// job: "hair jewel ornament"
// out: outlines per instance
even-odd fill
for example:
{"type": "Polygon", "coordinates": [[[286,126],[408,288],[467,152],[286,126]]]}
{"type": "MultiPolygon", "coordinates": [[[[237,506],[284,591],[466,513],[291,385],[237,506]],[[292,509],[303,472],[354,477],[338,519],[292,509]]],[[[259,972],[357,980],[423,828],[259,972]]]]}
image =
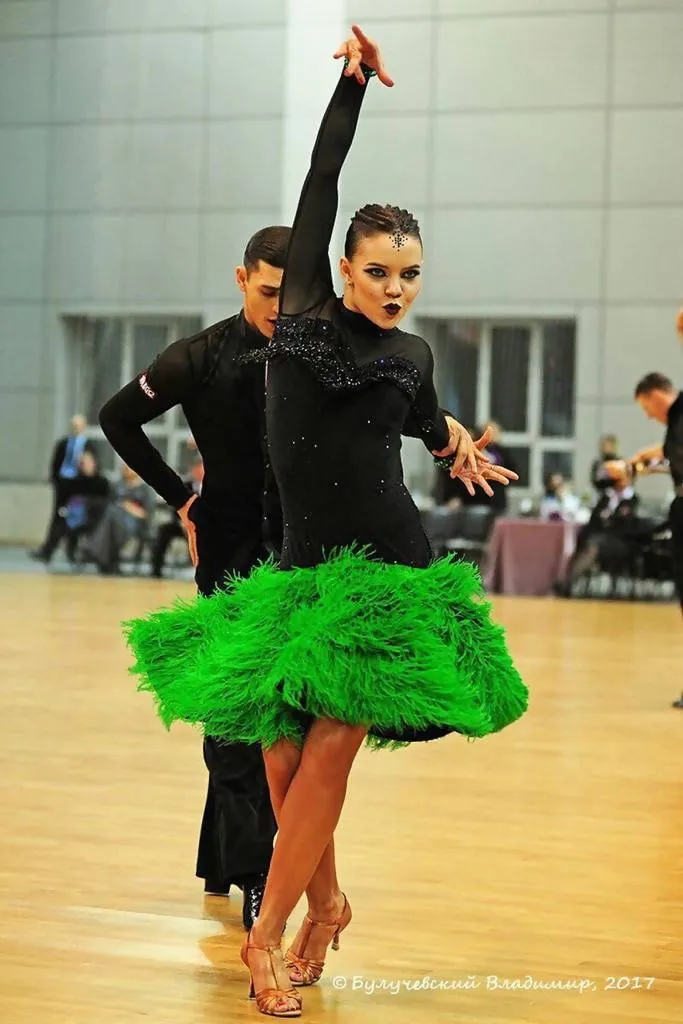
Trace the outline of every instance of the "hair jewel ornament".
{"type": "Polygon", "coordinates": [[[391,235],[392,242],[395,249],[400,250],[407,240],[407,234],[398,227],[391,235]]]}

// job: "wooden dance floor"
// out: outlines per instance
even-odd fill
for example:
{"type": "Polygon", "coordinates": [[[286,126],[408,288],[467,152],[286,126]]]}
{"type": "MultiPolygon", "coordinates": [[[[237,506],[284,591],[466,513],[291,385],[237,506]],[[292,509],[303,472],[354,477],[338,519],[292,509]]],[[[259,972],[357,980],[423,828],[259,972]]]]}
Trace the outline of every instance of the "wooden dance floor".
{"type": "MultiPolygon", "coordinates": [[[[683,1018],[683,713],[669,706],[683,684],[683,632],[676,607],[505,599],[496,604],[497,617],[508,627],[511,646],[533,695],[526,718],[500,735],[470,744],[455,736],[431,745],[390,753],[360,753],[337,838],[340,876],[355,913],[338,953],[330,952],[322,984],[305,991],[304,1020],[340,1024],[414,1024],[423,1020],[484,1024],[678,1024],[683,1018]]],[[[0,577],[3,669],[0,699],[0,1020],[5,1024],[211,1024],[263,1020],[247,999],[247,973],[239,961],[241,897],[205,899],[193,871],[205,787],[199,734],[177,726],[169,736],[157,722],[149,697],[136,694],[118,622],[193,591],[190,585],[134,579],[9,575],[0,577]]]]}

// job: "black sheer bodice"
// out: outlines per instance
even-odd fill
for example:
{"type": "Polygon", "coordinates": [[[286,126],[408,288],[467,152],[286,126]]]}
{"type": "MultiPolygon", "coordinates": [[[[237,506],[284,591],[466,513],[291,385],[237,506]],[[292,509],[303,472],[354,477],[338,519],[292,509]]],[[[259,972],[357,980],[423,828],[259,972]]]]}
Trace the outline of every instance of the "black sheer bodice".
{"type": "Polygon", "coordinates": [[[404,484],[400,454],[402,434],[421,437],[429,450],[439,450],[448,444],[448,430],[433,387],[433,357],[423,339],[397,329],[383,330],[345,306],[334,294],[328,250],[337,209],[337,180],[352,141],[366,86],[342,76],[323,120],[295,219],[282,286],[281,315],[268,353],[267,388],[267,425],[271,460],[282,502],[285,530],[282,567],[315,565],[336,548],[353,543],[367,545],[378,559],[420,567],[427,566],[432,554],[416,508],[404,484]]]}

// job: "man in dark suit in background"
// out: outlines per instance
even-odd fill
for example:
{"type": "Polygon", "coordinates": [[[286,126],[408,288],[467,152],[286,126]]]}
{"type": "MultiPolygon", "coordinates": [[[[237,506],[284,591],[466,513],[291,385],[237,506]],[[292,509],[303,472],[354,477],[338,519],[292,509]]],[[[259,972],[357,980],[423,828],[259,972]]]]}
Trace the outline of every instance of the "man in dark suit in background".
{"type": "Polygon", "coordinates": [[[69,435],[60,439],[55,445],[50,462],[50,480],[53,490],[53,510],[45,540],[39,548],[30,552],[31,557],[48,564],[64,532],[63,520],[64,510],[73,492],[73,482],[79,475],[82,455],[86,452],[94,454],[94,448],[86,436],[87,421],[84,415],[76,414],[71,419],[69,435]]]}

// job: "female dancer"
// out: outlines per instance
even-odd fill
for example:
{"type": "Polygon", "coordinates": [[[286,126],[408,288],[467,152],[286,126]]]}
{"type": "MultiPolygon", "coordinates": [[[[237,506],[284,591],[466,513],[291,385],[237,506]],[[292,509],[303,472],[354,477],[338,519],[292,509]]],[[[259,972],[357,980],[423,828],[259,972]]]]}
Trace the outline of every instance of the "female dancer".
{"type": "MultiPolygon", "coordinates": [[[[455,731],[477,737],[501,729],[524,713],[528,694],[509,657],[501,630],[490,622],[475,569],[448,559],[434,561],[417,511],[402,481],[400,435],[407,429],[419,434],[432,452],[448,446],[448,430],[432,384],[432,354],[424,341],[396,327],[420,291],[422,248],[418,225],[408,212],[392,207],[365,206],[352,220],[341,265],[345,286],[341,300],[334,295],[328,250],[337,208],[337,180],[353,136],[370,72],[390,86],[376,46],[354,27],[355,40],[338,51],[348,62],[322,123],[296,215],[284,274],[280,318],[268,351],[267,412],[271,460],[282,499],[285,530],[281,568],[267,564],[213,597],[160,612],[127,626],[143,688],[155,693],[163,719],[199,722],[213,735],[262,741],[271,799],[279,830],[260,914],[241,951],[261,1013],[298,1017],[303,1003],[295,988],[319,980],[330,941],[335,948],[352,915],[336,877],[333,835],[341,813],[350,768],[365,737],[378,746],[435,738],[455,731]],[[279,947],[284,925],[305,890],[309,911],[284,960],[279,947]]],[[[483,462],[465,478],[505,482],[515,474],[483,462]]]]}

